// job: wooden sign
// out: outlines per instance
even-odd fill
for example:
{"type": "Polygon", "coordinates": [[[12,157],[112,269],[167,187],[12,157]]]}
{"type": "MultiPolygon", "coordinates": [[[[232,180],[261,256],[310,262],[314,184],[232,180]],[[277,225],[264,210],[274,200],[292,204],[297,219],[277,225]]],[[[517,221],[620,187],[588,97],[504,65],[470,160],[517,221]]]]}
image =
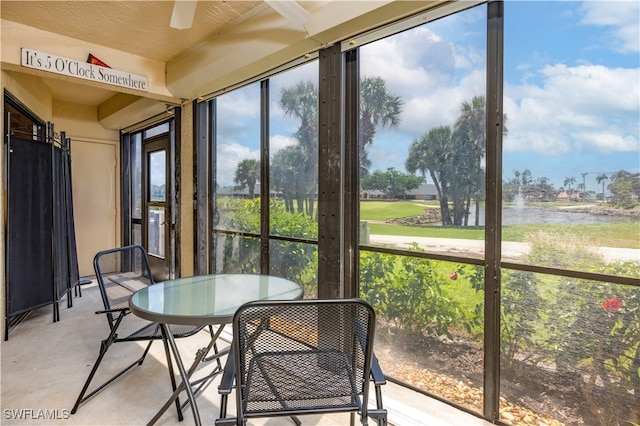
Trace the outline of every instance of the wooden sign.
{"type": "Polygon", "coordinates": [[[31,49],[21,48],[21,65],[27,67],[50,72],[84,79],[122,87],[144,91],[148,91],[148,77],[130,73],[92,64],[37,51],[31,49]]]}

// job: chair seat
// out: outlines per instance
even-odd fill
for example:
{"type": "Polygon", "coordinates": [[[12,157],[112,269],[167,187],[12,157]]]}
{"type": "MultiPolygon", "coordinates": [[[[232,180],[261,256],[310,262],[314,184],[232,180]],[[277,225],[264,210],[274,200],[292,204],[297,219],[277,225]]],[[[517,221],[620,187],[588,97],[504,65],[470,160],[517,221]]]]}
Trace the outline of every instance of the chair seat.
{"type": "MultiPolygon", "coordinates": [[[[148,340],[153,339],[162,339],[162,334],[160,325],[157,323],[150,323],[123,338],[119,338],[118,341],[148,340]]],[[[204,328],[201,326],[177,325],[169,325],[170,329],[175,338],[188,337],[195,334],[204,328]]]]}
{"type": "MultiPolygon", "coordinates": [[[[104,309],[95,313],[105,316],[110,330],[108,336],[101,341],[98,356],[90,372],[70,413],[75,414],[82,403],[88,400],[137,365],[142,365],[152,343],[156,340],[162,340],[164,348],[172,391],[176,389],[175,377],[173,373],[173,365],[168,344],[162,333],[162,327],[154,322],[145,322],[142,327],[132,332],[124,332],[120,326],[129,313],[129,299],[134,292],[147,286],[154,284],[146,253],[143,247],[138,244],[101,251],[95,255],[93,263],[104,309]],[[117,342],[148,341],[146,347],[140,356],[109,379],[89,391],[89,387],[102,361],[111,345],[117,342]],[[125,337],[121,337],[119,331],[125,337]]],[[[186,326],[170,325],[171,334],[176,338],[191,336],[201,330],[204,326],[186,326]]],[[[175,403],[179,420],[183,418],[180,400],[176,398],[175,403]]],[[[135,325],[131,324],[129,330],[142,324],[135,325]]]]}
{"type": "Polygon", "coordinates": [[[247,374],[245,411],[248,415],[260,413],[277,412],[288,409],[293,409],[297,411],[325,409],[343,409],[347,411],[354,411],[361,407],[354,376],[344,352],[333,351],[309,350],[307,351],[269,352],[256,355],[250,363],[247,374]]]}
{"type": "Polygon", "coordinates": [[[386,382],[373,353],[373,337],[375,329],[375,314],[371,305],[360,299],[311,299],[292,301],[255,301],[244,304],[235,312],[233,320],[233,341],[220,383],[220,415],[215,424],[219,426],[245,425],[248,418],[280,416],[289,416],[297,426],[301,424],[298,415],[333,413],[350,413],[352,426],[358,413],[362,425],[368,425],[368,418],[374,419],[381,426],[387,425],[387,413],[383,406],[381,387],[386,382]],[[236,396],[236,417],[227,417],[227,399],[234,388],[236,396]],[[375,386],[376,408],[369,409],[368,403],[370,382],[375,386]]]}

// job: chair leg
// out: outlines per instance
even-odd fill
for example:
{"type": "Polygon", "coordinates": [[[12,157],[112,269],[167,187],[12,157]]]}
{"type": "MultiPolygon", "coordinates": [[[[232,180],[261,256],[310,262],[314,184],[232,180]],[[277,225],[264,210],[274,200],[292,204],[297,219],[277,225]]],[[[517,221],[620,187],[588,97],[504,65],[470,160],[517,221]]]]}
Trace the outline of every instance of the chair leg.
{"type": "Polygon", "coordinates": [[[387,411],[383,408],[382,395],[382,390],[380,385],[375,385],[376,405],[376,410],[369,410],[368,413],[369,417],[374,418],[377,422],[378,426],[387,426],[387,411]]]}
{"type": "MultiPolygon", "coordinates": [[[[212,339],[215,339],[213,345],[214,353],[214,354],[209,357],[206,357],[202,360],[206,362],[213,360],[211,359],[216,359],[217,366],[219,370],[222,370],[222,365],[220,359],[217,343],[216,344],[215,340],[217,340],[217,335],[219,335],[221,331],[220,329],[216,336],[216,334],[213,329],[213,325],[209,325],[208,327],[208,331],[209,333],[212,337],[212,339]]],[[[220,325],[220,327],[224,327],[224,325],[220,325]]]]}
{"type": "Polygon", "coordinates": [[[228,395],[226,394],[221,395],[220,412],[219,419],[224,419],[226,418],[227,410],[227,403],[228,395]]]}
{"type": "Polygon", "coordinates": [[[138,365],[142,365],[143,362],[153,342],[151,339],[145,349],[145,350],[142,355],[139,359],[138,361],[138,365]]]}
{"type": "Polygon", "coordinates": [[[70,413],[75,414],[80,405],[110,384],[136,365],[141,365],[147,354],[151,345],[152,341],[150,341],[141,357],[126,367],[110,379],[105,382],[88,394],[85,395],[94,376],[101,362],[109,348],[116,340],[117,329],[124,316],[122,313],[117,319],[108,337],[101,342],[100,351],[97,359],[70,413]]]}
{"type": "Polygon", "coordinates": [[[79,406],[84,400],[83,398],[103,358],[111,343],[107,342],[107,339],[101,342],[100,352],[98,357],[78,397],[70,413],[75,414],[79,406]]]}

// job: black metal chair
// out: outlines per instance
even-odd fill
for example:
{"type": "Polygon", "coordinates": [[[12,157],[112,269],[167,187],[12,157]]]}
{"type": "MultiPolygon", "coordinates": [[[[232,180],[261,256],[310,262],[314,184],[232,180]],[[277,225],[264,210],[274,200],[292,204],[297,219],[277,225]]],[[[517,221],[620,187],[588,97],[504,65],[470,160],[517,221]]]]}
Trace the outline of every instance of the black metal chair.
{"type": "Polygon", "coordinates": [[[335,300],[266,301],[250,302],[240,307],[234,315],[232,348],[225,367],[219,390],[221,397],[220,418],[216,420],[216,425],[245,425],[250,417],[290,416],[296,424],[301,425],[296,415],[325,413],[350,412],[353,426],[356,411],[360,414],[360,421],[366,426],[368,417],[376,420],[380,426],[387,423],[387,414],[382,405],[381,387],[385,380],[373,353],[373,342],[375,315],[372,306],[359,299],[339,299],[335,300]],[[227,398],[235,386],[236,392],[236,417],[227,417],[227,398]],[[370,382],[376,387],[376,409],[368,408],[370,382]]]}
{"type": "MultiPolygon", "coordinates": [[[[104,314],[107,320],[110,333],[101,343],[98,357],[70,413],[74,415],[80,405],[110,384],[136,365],[142,364],[154,340],[163,340],[172,387],[175,392],[176,385],[172,362],[167,341],[163,338],[160,325],[156,323],[146,322],[144,326],[123,337],[118,335],[118,331],[125,317],[130,313],[128,303],[130,296],[137,290],[146,286],[154,284],[145,250],[140,245],[132,245],[99,252],[94,258],[94,267],[105,310],[97,311],[96,314],[104,314]],[[149,341],[148,345],[140,357],[111,378],[86,395],[86,393],[100,364],[111,345],[115,343],[149,341]]],[[[204,327],[182,326],[171,325],[170,329],[176,338],[192,336],[204,327]]],[[[176,398],[176,404],[179,420],[183,419],[180,403],[176,398]]]]}

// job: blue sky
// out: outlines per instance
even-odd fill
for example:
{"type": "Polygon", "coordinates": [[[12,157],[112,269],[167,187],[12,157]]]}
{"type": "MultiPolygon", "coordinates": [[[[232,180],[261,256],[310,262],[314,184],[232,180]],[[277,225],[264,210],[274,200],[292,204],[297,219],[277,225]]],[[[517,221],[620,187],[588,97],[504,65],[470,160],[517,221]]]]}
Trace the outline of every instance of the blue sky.
{"type": "MultiPolygon", "coordinates": [[[[505,179],[512,178],[514,170],[530,169],[534,178],[547,177],[558,188],[568,176],[582,183],[581,173],[590,173],[584,178],[588,190],[601,191],[595,179],[599,173],[611,173],[622,169],[633,172],[640,172],[640,4],[637,0],[596,2],[592,1],[512,1],[505,2],[505,41],[504,102],[508,131],[504,141],[503,171],[505,179]]],[[[404,163],[411,143],[433,127],[453,124],[458,116],[461,103],[485,92],[486,22],[486,6],[482,5],[361,47],[361,76],[382,76],[390,93],[401,97],[404,103],[400,126],[396,129],[378,129],[369,153],[373,170],[391,167],[404,171],[404,163]]],[[[232,177],[238,159],[259,157],[259,85],[255,84],[219,99],[220,159],[219,183],[224,184],[222,176],[232,177]]],[[[291,137],[299,125],[295,120],[285,117],[276,104],[280,88],[304,79],[317,80],[317,63],[271,78],[271,152],[294,142],[291,137]]]]}

